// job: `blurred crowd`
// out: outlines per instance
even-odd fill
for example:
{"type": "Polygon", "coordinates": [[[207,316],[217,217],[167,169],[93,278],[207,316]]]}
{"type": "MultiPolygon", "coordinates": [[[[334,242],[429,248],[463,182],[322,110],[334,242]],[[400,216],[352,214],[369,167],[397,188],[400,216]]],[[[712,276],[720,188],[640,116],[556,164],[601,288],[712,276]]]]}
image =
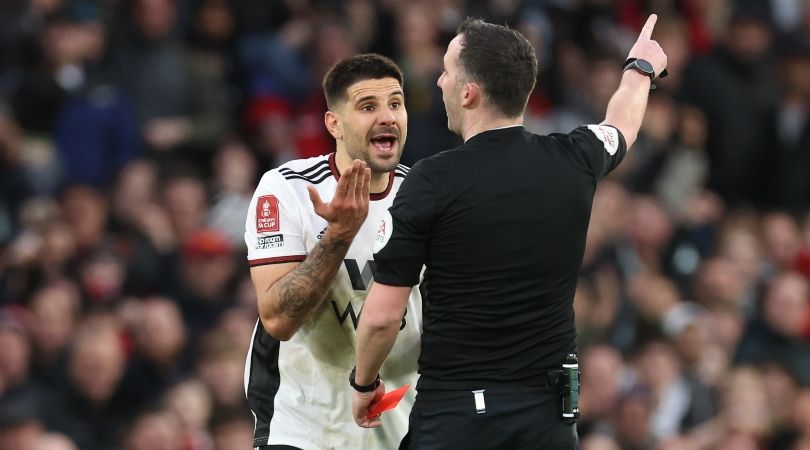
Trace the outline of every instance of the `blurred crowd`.
{"type": "Polygon", "coordinates": [[[621,76],[620,65],[650,11],[660,15],[654,35],[669,56],[669,77],[656,81],[641,134],[624,163],[598,188],[575,305],[582,369],[581,450],[810,450],[810,0],[3,0],[0,4],[0,450],[227,450],[252,448],[253,419],[244,400],[243,366],[256,316],[255,294],[250,282],[242,237],[247,206],[260,174],[288,160],[331,152],[334,144],[323,125],[324,100],[319,81],[332,63],[354,53],[372,51],[393,57],[403,68],[410,130],[402,162],[409,164],[459,143],[448,131],[437,80],[444,50],[460,21],[469,14],[520,29],[536,46],[542,74],[529,103],[525,126],[536,133],[567,132],[579,124],[599,122],[621,76]]]}

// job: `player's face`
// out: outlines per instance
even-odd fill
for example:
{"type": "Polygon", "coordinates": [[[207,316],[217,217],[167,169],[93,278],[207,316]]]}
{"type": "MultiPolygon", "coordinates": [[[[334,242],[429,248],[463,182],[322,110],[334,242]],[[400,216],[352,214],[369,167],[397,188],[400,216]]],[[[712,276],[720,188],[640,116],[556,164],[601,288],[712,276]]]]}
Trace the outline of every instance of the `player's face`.
{"type": "Polygon", "coordinates": [[[459,79],[459,57],[461,46],[461,36],[459,35],[451,41],[443,58],[443,70],[437,82],[442,91],[442,96],[446,111],[448,120],[448,129],[457,134],[461,135],[461,90],[462,84],[459,79]]]}
{"type": "Polygon", "coordinates": [[[407,113],[404,103],[404,96],[401,85],[393,78],[363,80],[351,85],[347,88],[348,99],[340,108],[339,114],[342,130],[342,144],[350,159],[364,160],[374,173],[384,173],[394,170],[400,159],[407,135],[407,113]]]}

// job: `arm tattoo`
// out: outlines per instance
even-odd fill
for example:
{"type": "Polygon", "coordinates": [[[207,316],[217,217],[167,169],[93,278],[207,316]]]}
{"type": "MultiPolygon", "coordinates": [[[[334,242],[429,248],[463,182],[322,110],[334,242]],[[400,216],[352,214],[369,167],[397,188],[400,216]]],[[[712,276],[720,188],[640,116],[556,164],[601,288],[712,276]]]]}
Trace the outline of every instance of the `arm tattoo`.
{"type": "Polygon", "coordinates": [[[326,295],[337,271],[347,252],[351,242],[332,238],[325,235],[308,256],[301,264],[283,278],[278,285],[279,302],[278,313],[283,314],[293,319],[303,319],[319,307],[326,295]]]}

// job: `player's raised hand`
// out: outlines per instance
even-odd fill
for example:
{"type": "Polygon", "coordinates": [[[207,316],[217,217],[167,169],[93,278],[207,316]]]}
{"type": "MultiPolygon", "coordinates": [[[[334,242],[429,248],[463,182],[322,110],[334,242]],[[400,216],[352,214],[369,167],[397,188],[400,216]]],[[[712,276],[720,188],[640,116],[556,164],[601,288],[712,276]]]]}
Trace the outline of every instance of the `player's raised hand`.
{"type": "Polygon", "coordinates": [[[653,67],[656,76],[660,76],[662,72],[666,69],[667,63],[667,57],[660,45],[654,40],[652,40],[652,33],[657,20],[657,15],[651,14],[641,31],[637,40],[628,54],[628,58],[634,58],[643,59],[649,61],[653,67]]]}
{"type": "Polygon", "coordinates": [[[327,232],[340,238],[353,239],[365,220],[368,212],[369,200],[369,192],[371,172],[364,161],[354,160],[352,166],[341,175],[332,200],[328,203],[324,203],[313,186],[308,186],[309,195],[315,212],[329,223],[327,232]]]}

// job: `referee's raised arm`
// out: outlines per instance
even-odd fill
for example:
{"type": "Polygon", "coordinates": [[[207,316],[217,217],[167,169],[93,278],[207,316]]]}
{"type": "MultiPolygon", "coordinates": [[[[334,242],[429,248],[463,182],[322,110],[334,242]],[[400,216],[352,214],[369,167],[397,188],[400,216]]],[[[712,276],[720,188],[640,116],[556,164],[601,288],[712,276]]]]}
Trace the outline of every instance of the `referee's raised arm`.
{"type": "Polygon", "coordinates": [[[643,119],[652,82],[658,77],[666,75],[667,57],[660,45],[651,37],[657,18],[656,14],[651,14],[641,31],[637,40],[630,51],[624,65],[624,73],[619,87],[609,102],[603,124],[611,125],[620,130],[625,139],[628,150],[635,141],[643,119]]]}

